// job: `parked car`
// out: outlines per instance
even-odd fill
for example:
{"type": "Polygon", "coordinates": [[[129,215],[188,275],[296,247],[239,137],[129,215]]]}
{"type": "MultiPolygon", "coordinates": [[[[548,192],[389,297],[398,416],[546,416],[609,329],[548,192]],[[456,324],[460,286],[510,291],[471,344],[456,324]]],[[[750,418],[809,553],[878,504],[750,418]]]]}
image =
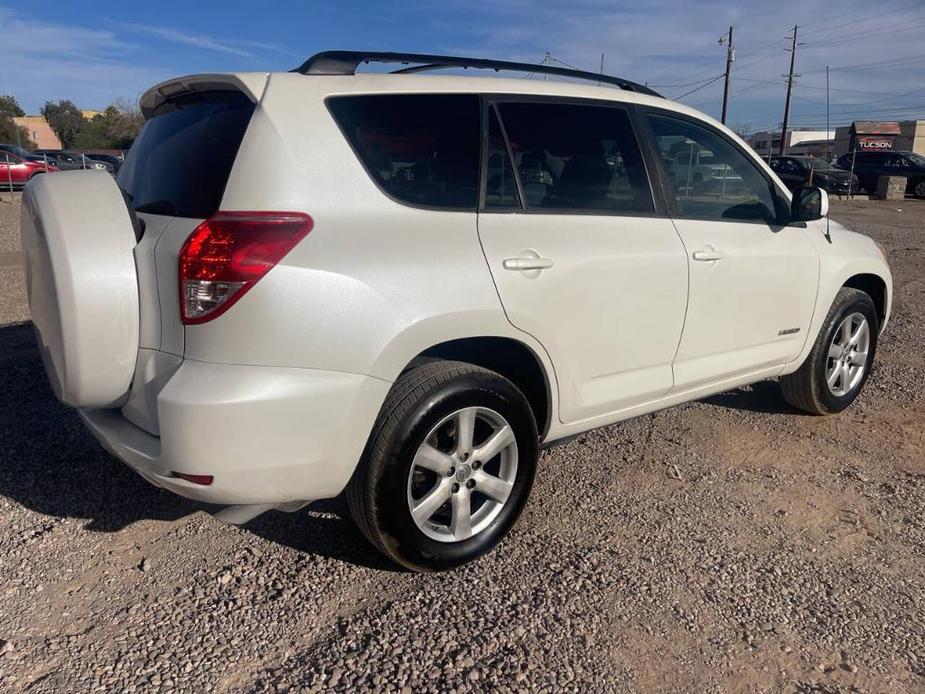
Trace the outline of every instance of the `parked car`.
{"type": "Polygon", "coordinates": [[[866,152],[848,153],[837,158],[837,165],[841,168],[853,171],[858,178],[860,187],[870,193],[876,192],[879,176],[903,176],[907,178],[907,194],[920,198],[925,198],[925,157],[914,152],[896,151],[882,151],[866,152]],[[852,168],[852,157],[854,160],[852,168]]]}
{"type": "Polygon", "coordinates": [[[831,193],[847,195],[857,191],[858,187],[858,177],[839,167],[831,164],[821,158],[798,156],[775,156],[770,159],[770,166],[786,185],[792,190],[809,185],[814,185],[822,188],[831,193]]]}
{"type": "Polygon", "coordinates": [[[20,188],[40,174],[58,171],[50,161],[47,167],[43,162],[27,160],[9,152],[0,152],[0,190],[9,189],[10,184],[14,188],[20,188]]]}
{"type": "Polygon", "coordinates": [[[114,173],[114,167],[107,162],[96,160],[90,155],[85,155],[81,153],[64,150],[54,150],[43,149],[35,151],[37,154],[46,156],[54,159],[60,170],[64,171],[73,170],[103,170],[109,173],[114,173]]]}
{"type": "Polygon", "coordinates": [[[36,154],[42,157],[47,157],[49,161],[53,161],[61,171],[84,169],[80,158],[62,150],[44,149],[37,149],[36,154]]]}
{"type": "Polygon", "coordinates": [[[4,152],[14,155],[22,160],[29,161],[42,161],[42,157],[19,146],[10,144],[0,144],[0,160],[2,160],[4,152]]]}
{"type": "Polygon", "coordinates": [[[717,159],[713,152],[696,146],[691,143],[684,144],[676,143],[676,147],[680,145],[681,149],[675,152],[669,167],[669,172],[677,186],[681,189],[693,191],[709,191],[721,193],[727,189],[740,187],[743,181],[728,165],[717,159]]]}
{"type": "Polygon", "coordinates": [[[268,509],[288,510],[346,491],[351,514],[368,539],[394,561],[416,570],[448,569],[486,553],[510,530],[528,499],[541,448],[594,428],[777,376],[786,399],[797,408],[822,416],[848,408],[865,384],[892,304],[892,279],[885,257],[873,240],[826,219],[826,191],[805,187],[792,194],[757,155],[723,125],[638,84],[607,75],[487,60],[398,54],[331,52],[315,55],[291,73],[186,76],[151,87],[140,99],[145,124],[116,180],[97,171],[43,177],[27,188],[21,234],[31,313],[52,387],[108,449],[152,483],[190,498],[229,506],[218,517],[241,523],[268,509]],[[678,143],[692,142],[741,183],[726,196],[682,194],[667,165],[678,143]],[[406,74],[353,74],[365,61],[560,73],[589,83],[406,74]],[[519,163],[536,188],[527,196],[519,163]]]}
{"type": "Polygon", "coordinates": [[[112,155],[101,153],[87,153],[85,156],[96,161],[103,162],[110,165],[113,173],[118,173],[124,160],[122,158],[112,155]]]}

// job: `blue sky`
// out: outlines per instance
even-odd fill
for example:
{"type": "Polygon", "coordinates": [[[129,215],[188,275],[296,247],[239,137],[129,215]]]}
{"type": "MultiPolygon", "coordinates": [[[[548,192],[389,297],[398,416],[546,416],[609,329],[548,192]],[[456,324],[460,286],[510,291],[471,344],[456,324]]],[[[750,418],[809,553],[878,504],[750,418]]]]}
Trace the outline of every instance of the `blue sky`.
{"type": "Polygon", "coordinates": [[[797,126],[825,124],[825,66],[830,64],[832,122],[843,123],[858,118],[925,117],[925,0],[813,2],[809,0],[768,0],[762,3],[706,0],[629,2],[520,0],[445,2],[237,2],[212,3],[174,0],[73,3],[40,0],[12,4],[0,2],[0,93],[13,93],[30,114],[48,99],[70,98],[82,108],[101,108],[119,98],[133,100],[153,83],[178,74],[215,71],[286,70],[318,50],[342,48],[448,53],[540,62],[546,51],[564,64],[597,71],[602,53],[606,54],[606,72],[653,85],[665,94],[718,116],[722,94],[722,80],[707,83],[724,72],[725,48],[716,42],[734,24],[736,49],[729,123],[748,123],[753,128],[776,127],[781,118],[789,56],[787,34],[795,23],[799,25],[798,74],[791,121],[797,126]]]}

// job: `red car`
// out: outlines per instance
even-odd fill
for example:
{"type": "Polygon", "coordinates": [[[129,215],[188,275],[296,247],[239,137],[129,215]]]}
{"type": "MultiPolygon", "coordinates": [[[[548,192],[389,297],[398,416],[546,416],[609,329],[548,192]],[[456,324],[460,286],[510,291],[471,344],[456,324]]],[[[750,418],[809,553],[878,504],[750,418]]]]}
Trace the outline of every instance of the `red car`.
{"type": "Polygon", "coordinates": [[[0,190],[7,189],[11,183],[14,188],[21,188],[36,175],[44,173],[57,171],[57,167],[49,161],[47,165],[43,162],[28,161],[8,152],[0,152],[0,190]]]}

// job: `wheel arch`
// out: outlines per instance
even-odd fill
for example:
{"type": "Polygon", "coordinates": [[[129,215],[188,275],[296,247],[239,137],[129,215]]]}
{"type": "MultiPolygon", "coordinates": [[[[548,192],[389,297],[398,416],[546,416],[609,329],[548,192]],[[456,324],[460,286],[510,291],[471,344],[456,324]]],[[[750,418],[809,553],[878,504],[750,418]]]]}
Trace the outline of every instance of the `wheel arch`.
{"type": "Polygon", "coordinates": [[[878,325],[881,330],[885,324],[887,316],[888,300],[886,281],[877,274],[869,273],[861,273],[850,276],[841,286],[848,287],[862,291],[870,296],[875,306],[878,319],[878,325]]]}
{"type": "Polygon", "coordinates": [[[435,359],[446,359],[468,363],[497,372],[516,385],[528,400],[534,415],[541,440],[545,437],[551,423],[553,396],[553,384],[541,357],[527,344],[511,337],[491,336],[476,336],[449,340],[428,347],[409,361],[408,366],[422,360],[435,359]]]}

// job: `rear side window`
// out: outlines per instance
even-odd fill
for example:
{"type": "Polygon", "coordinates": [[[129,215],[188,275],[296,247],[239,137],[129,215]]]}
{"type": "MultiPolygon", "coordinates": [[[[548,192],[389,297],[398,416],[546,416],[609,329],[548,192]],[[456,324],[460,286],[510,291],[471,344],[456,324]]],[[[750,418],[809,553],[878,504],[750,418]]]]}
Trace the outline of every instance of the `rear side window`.
{"type": "Polygon", "coordinates": [[[369,174],[385,193],[401,202],[417,206],[447,209],[476,210],[478,197],[480,108],[478,95],[394,95],[336,96],[328,99],[329,110],[369,174]]]}
{"type": "Polygon", "coordinates": [[[184,95],[162,105],[145,125],[132,147],[118,175],[118,181],[129,196],[135,211],[183,217],[207,218],[217,211],[237,153],[255,106],[243,93],[234,91],[218,91],[184,95]]]}
{"type": "Polygon", "coordinates": [[[499,102],[497,106],[522,188],[525,208],[539,211],[629,212],[641,213],[654,212],[654,207],[641,155],[626,112],[621,108],[567,103],[541,103],[499,102]]]}

